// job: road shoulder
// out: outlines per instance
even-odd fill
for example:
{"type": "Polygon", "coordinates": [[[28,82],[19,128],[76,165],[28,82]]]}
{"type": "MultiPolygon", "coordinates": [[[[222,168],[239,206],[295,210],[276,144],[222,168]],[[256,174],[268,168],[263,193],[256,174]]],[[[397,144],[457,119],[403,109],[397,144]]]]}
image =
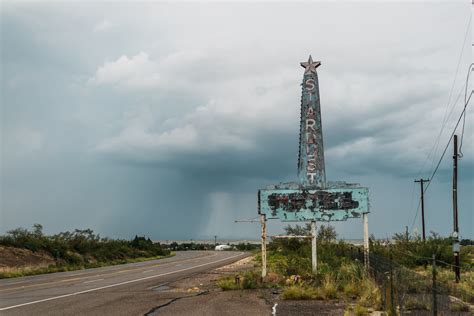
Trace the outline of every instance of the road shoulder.
{"type": "Polygon", "coordinates": [[[163,284],[152,289],[160,293],[160,303],[145,315],[221,315],[234,315],[238,314],[247,315],[271,315],[272,306],[265,298],[265,290],[223,291],[216,285],[216,281],[224,275],[231,275],[243,270],[253,268],[253,262],[251,256],[222,267],[198,274],[167,284],[163,284]]]}

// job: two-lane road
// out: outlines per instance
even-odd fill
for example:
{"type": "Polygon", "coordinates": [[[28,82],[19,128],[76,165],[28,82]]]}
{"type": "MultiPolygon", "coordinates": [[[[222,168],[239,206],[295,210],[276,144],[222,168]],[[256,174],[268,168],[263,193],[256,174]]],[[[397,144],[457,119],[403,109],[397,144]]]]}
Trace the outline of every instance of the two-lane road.
{"type": "Polygon", "coordinates": [[[187,251],[179,252],[174,257],[158,260],[92,269],[0,280],[0,315],[142,315],[157,305],[155,288],[161,284],[177,280],[190,275],[212,269],[235,261],[248,256],[242,252],[187,251]]]}

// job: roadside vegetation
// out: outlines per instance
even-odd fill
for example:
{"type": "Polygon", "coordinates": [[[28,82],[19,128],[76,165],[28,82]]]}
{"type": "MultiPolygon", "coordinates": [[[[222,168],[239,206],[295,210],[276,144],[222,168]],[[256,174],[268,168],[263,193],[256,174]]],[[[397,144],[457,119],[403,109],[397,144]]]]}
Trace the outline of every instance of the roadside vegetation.
{"type": "MultiPolygon", "coordinates": [[[[191,242],[181,243],[173,242],[168,245],[169,250],[176,251],[199,250],[215,250],[215,243],[199,243],[191,242]]],[[[240,243],[236,245],[232,245],[235,250],[242,251],[254,251],[260,248],[260,244],[246,243],[240,243]]]]}
{"type": "MultiPolygon", "coordinates": [[[[335,300],[346,303],[346,315],[368,315],[372,311],[382,309],[384,294],[381,287],[364,269],[362,258],[362,248],[337,240],[337,234],[332,226],[321,226],[318,231],[318,270],[316,274],[312,272],[311,257],[311,245],[309,239],[273,239],[268,246],[267,259],[267,277],[261,280],[261,258],[259,252],[255,256],[256,265],[253,270],[221,278],[217,284],[224,290],[237,290],[263,288],[277,289],[282,299],[293,300],[335,300]]],[[[427,281],[431,279],[431,259],[433,252],[445,265],[438,264],[437,269],[438,281],[468,292],[472,296],[474,289],[473,269],[474,257],[474,247],[465,239],[461,254],[462,275],[460,284],[454,283],[454,276],[450,266],[453,260],[451,239],[432,234],[424,243],[418,236],[396,234],[391,240],[379,241],[371,240],[371,253],[387,259],[392,258],[393,262],[426,277],[427,281]]],[[[296,227],[285,227],[286,235],[310,235],[310,226],[303,227],[296,225],[296,227]]],[[[411,302],[408,297],[405,308],[410,309],[423,310],[429,308],[415,300],[411,302]]],[[[412,287],[417,284],[407,284],[412,287]]]]}
{"type": "Polygon", "coordinates": [[[55,272],[75,270],[110,265],[142,261],[161,258],[172,255],[170,251],[158,243],[154,243],[148,238],[136,236],[131,240],[121,240],[101,237],[90,229],[68,231],[49,236],[44,234],[42,225],[36,223],[31,230],[20,228],[9,231],[4,235],[0,236],[0,246],[11,247],[28,250],[34,253],[41,253],[53,259],[55,263],[40,267],[20,265],[0,268],[0,278],[5,278],[55,272]]]}
{"type": "Polygon", "coordinates": [[[389,259],[423,276],[431,277],[432,271],[432,256],[434,253],[436,260],[437,280],[446,287],[462,291],[468,296],[474,297],[474,246],[471,240],[465,239],[461,241],[460,263],[461,269],[461,281],[456,283],[454,277],[453,267],[455,263],[452,248],[452,241],[451,237],[445,238],[433,232],[430,235],[424,242],[419,235],[406,234],[395,234],[391,240],[384,240],[375,241],[372,237],[370,241],[372,253],[389,259]]]}
{"type": "MultiPolygon", "coordinates": [[[[431,264],[432,255],[435,254],[436,260],[453,265],[454,259],[452,249],[452,238],[448,237],[441,237],[438,233],[431,232],[430,236],[428,236],[424,242],[420,236],[407,233],[402,234],[400,233],[396,234],[389,240],[376,240],[372,237],[370,240],[370,247],[372,252],[388,258],[391,257],[396,262],[408,268],[414,268],[431,264]]],[[[474,268],[474,246],[471,240],[465,239],[461,241],[461,251],[460,256],[461,266],[468,270],[474,268]]]]}
{"type": "MultiPolygon", "coordinates": [[[[269,244],[267,258],[267,277],[262,281],[260,266],[261,259],[259,253],[255,256],[257,263],[254,270],[222,278],[218,281],[218,285],[224,290],[267,288],[278,288],[283,299],[296,300],[342,300],[357,306],[357,309],[380,309],[381,299],[380,290],[370,278],[366,277],[362,263],[336,254],[344,252],[358,251],[355,247],[345,243],[336,241],[337,234],[332,226],[321,226],[318,233],[318,274],[313,274],[311,260],[311,245],[307,239],[275,239],[269,244]]],[[[296,235],[309,235],[309,227],[301,227],[297,225],[296,227],[287,226],[285,230],[287,234],[296,235]]]]}

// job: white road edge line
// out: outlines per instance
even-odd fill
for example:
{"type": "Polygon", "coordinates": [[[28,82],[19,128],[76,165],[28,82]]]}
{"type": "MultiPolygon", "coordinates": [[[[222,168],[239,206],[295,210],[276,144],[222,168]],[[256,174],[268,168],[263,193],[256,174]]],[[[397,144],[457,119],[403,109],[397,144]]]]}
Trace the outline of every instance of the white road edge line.
{"type": "Polygon", "coordinates": [[[204,266],[223,261],[231,259],[242,255],[245,252],[242,252],[237,255],[211,262],[199,265],[178,270],[157,275],[150,276],[118,283],[100,287],[81,291],[48,298],[39,300],[6,307],[0,308],[0,311],[2,311],[20,307],[39,303],[52,300],[73,296],[81,294],[87,293],[104,289],[118,286],[137,282],[158,277],[172,274],[204,266]]]}

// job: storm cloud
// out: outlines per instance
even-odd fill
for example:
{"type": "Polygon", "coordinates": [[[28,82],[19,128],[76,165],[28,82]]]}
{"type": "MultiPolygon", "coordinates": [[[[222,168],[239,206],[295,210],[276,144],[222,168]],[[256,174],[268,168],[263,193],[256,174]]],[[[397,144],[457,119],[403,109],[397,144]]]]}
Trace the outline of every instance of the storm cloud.
{"type": "MultiPolygon", "coordinates": [[[[256,189],[278,182],[295,180],[298,147],[300,86],[303,70],[298,64],[310,55],[322,62],[319,73],[327,179],[359,182],[371,188],[371,230],[377,237],[421,225],[415,218],[418,194],[413,178],[430,175],[462,110],[463,88],[467,68],[471,61],[471,7],[463,2],[405,3],[279,3],[242,4],[230,3],[101,3],[45,4],[4,2],[2,10],[2,92],[1,231],[40,222],[51,232],[87,226],[107,235],[127,238],[140,233],[156,238],[206,238],[212,236],[258,238],[258,226],[234,223],[235,219],[256,217],[256,189]],[[438,145],[433,149],[445,121],[438,145]]],[[[450,230],[450,158],[448,154],[427,194],[427,228],[447,235],[450,230]]],[[[461,235],[472,238],[473,181],[472,112],[468,107],[460,179],[461,235]]],[[[360,220],[337,224],[339,235],[350,238],[360,238],[360,220]]],[[[282,227],[275,222],[273,232],[282,227]]]]}

